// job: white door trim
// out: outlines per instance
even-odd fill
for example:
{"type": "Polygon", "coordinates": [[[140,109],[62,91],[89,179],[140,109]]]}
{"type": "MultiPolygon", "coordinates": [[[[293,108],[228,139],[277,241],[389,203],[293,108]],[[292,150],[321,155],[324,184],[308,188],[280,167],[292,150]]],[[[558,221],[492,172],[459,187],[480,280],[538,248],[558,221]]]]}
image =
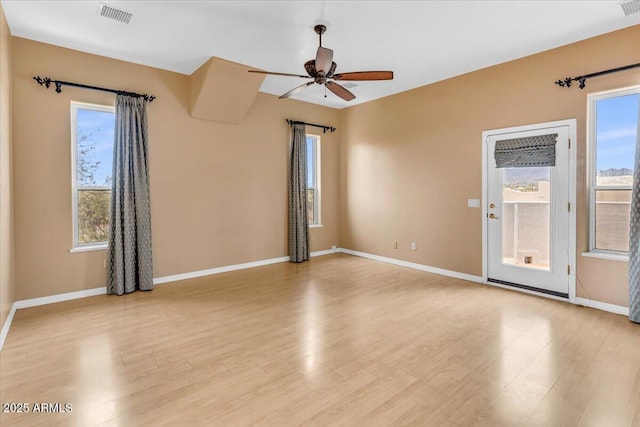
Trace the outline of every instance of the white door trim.
{"type": "MultiPolygon", "coordinates": [[[[482,212],[482,283],[492,285],[488,280],[488,255],[487,251],[488,243],[487,227],[488,201],[487,197],[488,173],[488,155],[485,145],[490,134],[495,136],[503,134],[527,131],[550,127],[568,126],[569,136],[571,145],[569,151],[569,199],[571,207],[569,214],[569,263],[570,267],[568,296],[571,303],[576,303],[576,150],[577,123],[575,118],[557,121],[482,131],[482,212]]],[[[531,291],[527,292],[546,297],[551,297],[551,295],[531,291]]],[[[516,288],[512,290],[520,290],[516,288]]]]}

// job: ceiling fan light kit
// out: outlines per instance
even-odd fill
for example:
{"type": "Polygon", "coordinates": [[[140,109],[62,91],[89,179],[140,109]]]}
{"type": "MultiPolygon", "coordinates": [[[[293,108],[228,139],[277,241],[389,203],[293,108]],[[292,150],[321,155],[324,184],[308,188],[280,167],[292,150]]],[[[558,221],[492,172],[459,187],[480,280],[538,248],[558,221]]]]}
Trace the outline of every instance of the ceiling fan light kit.
{"type": "Polygon", "coordinates": [[[314,84],[322,85],[336,95],[346,101],[350,101],[355,99],[355,95],[346,88],[335,81],[358,81],[389,80],[393,79],[393,71],[361,71],[335,74],[337,65],[333,60],[333,50],[326,48],[322,46],[322,36],[326,30],[326,26],[322,25],[316,25],[313,30],[319,35],[319,46],[317,50],[315,59],[307,61],[304,65],[307,76],[303,75],[274,72],[255,70],[249,70],[249,72],[281,76],[288,76],[314,80],[305,83],[287,92],[279,97],[281,99],[290,97],[301,92],[308,87],[314,84]]]}

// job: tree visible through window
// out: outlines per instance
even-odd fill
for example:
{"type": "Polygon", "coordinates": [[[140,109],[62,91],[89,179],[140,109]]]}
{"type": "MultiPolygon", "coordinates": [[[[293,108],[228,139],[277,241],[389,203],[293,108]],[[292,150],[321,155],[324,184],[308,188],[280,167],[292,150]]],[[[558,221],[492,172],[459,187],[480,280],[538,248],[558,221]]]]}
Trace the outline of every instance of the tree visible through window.
{"type": "Polygon", "coordinates": [[[108,239],[111,192],[112,164],[114,138],[115,116],[114,108],[88,104],[72,103],[72,140],[73,148],[74,212],[74,247],[101,244],[106,244],[108,239]]]}
{"type": "Polygon", "coordinates": [[[590,96],[592,169],[591,174],[591,249],[621,252],[629,252],[629,232],[631,199],[640,94],[640,88],[590,96]]]}

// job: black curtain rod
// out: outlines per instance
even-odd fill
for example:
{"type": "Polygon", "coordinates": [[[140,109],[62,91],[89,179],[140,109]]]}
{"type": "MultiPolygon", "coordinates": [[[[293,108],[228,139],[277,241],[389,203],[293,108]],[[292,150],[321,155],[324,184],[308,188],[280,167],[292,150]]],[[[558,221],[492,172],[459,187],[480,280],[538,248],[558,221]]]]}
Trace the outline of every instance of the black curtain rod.
{"type": "Polygon", "coordinates": [[[616,68],[575,77],[566,77],[565,79],[557,81],[554,83],[562,87],[571,87],[573,81],[579,82],[580,89],[584,89],[586,85],[586,81],[588,78],[597,77],[604,75],[623,71],[635,68],[640,67],[640,63],[638,63],[629,65],[616,68]]]}
{"type": "Polygon", "coordinates": [[[82,88],[87,89],[103,91],[117,94],[126,95],[138,98],[144,98],[146,101],[151,102],[156,98],[155,96],[146,94],[140,94],[133,92],[112,89],[76,83],[57,80],[53,80],[47,77],[43,78],[39,76],[32,77],[38,84],[47,88],[48,89],[52,83],[55,85],[55,90],[57,93],[61,93],[62,89],[60,88],[64,85],[82,88]]]}
{"type": "Polygon", "coordinates": [[[286,119],[286,122],[290,125],[298,124],[302,124],[315,127],[322,128],[324,134],[328,130],[333,133],[336,129],[335,127],[322,125],[314,124],[301,121],[297,121],[289,119],[286,119]]]}

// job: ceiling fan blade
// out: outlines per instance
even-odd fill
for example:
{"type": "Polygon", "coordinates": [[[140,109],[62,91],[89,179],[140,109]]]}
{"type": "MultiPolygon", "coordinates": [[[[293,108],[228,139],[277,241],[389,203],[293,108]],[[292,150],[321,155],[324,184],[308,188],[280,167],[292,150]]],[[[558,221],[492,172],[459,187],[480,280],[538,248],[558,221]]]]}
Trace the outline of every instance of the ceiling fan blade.
{"type": "Polygon", "coordinates": [[[355,99],[355,95],[348,90],[342,86],[332,81],[329,81],[324,85],[332,92],[338,96],[346,101],[350,101],[355,99]]]}
{"type": "Polygon", "coordinates": [[[331,68],[333,60],[333,50],[322,47],[319,47],[317,51],[315,62],[315,68],[318,74],[323,74],[321,75],[326,76],[331,68]]]}
{"type": "Polygon", "coordinates": [[[299,93],[311,85],[315,83],[312,81],[303,84],[299,86],[280,96],[279,99],[288,98],[298,93],[299,93]]]}
{"type": "Polygon", "coordinates": [[[336,80],[366,81],[369,80],[391,80],[394,76],[393,71],[362,71],[360,72],[355,72],[341,73],[335,74],[332,78],[336,80]]]}
{"type": "Polygon", "coordinates": [[[273,72],[264,71],[256,70],[248,70],[248,72],[272,75],[283,76],[287,76],[305,78],[310,78],[310,76],[301,75],[285,73],[273,72]]]}

